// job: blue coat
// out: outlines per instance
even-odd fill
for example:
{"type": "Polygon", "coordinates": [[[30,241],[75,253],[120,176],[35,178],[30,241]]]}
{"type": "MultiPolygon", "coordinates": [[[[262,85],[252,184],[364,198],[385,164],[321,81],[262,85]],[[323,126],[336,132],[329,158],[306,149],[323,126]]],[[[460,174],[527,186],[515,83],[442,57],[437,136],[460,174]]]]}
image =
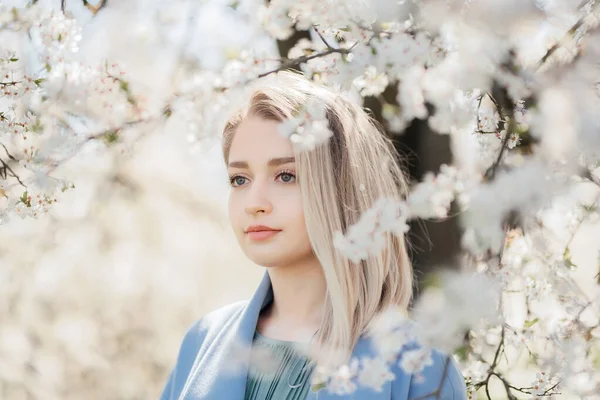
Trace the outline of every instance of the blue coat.
{"type": "MultiPolygon", "coordinates": [[[[240,360],[238,343],[250,346],[254,335],[259,314],[261,310],[272,298],[271,282],[266,272],[257,290],[250,300],[234,303],[207,314],[189,328],[183,340],[176,363],[163,390],[160,400],[243,400],[245,394],[247,367],[243,357],[237,374],[231,373],[230,357],[240,360]]],[[[338,396],[330,393],[323,389],[317,392],[309,391],[306,400],[351,400],[415,400],[437,390],[442,379],[445,357],[438,351],[434,349],[432,357],[435,363],[423,369],[424,383],[419,383],[396,365],[392,371],[396,378],[386,383],[380,393],[361,385],[352,395],[338,396]]],[[[452,357],[438,399],[447,400],[467,400],[465,382],[452,357]]],[[[367,338],[361,337],[353,350],[353,357],[375,356],[367,338]]],[[[437,399],[434,395],[427,397],[432,400],[437,399]]]]}

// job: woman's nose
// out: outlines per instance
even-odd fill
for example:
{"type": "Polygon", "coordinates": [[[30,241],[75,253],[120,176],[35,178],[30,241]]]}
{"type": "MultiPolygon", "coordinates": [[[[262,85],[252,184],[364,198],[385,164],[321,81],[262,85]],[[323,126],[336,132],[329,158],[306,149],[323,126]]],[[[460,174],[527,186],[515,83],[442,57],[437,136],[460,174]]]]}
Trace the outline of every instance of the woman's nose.
{"type": "Polygon", "coordinates": [[[269,199],[268,192],[266,185],[255,182],[249,189],[245,210],[246,214],[253,215],[259,213],[270,213],[272,210],[272,204],[269,199]]]}

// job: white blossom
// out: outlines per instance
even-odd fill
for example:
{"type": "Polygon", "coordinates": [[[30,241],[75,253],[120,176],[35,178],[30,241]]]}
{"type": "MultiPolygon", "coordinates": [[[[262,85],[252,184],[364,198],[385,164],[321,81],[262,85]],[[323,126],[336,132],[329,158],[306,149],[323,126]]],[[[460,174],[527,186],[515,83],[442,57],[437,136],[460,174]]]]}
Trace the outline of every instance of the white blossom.
{"type": "Polygon", "coordinates": [[[430,173],[426,174],[422,182],[415,186],[411,192],[407,201],[411,217],[432,218],[442,218],[446,217],[452,202],[457,194],[461,192],[462,186],[457,170],[451,166],[443,165],[440,168],[440,173],[436,176],[430,173]]]}
{"type": "Polygon", "coordinates": [[[443,282],[441,288],[430,288],[423,293],[415,306],[415,321],[418,327],[418,339],[429,346],[441,349],[450,352],[462,343],[465,331],[478,326],[485,320],[497,322],[496,308],[499,301],[500,291],[495,281],[481,274],[452,274],[448,273],[443,275],[443,282]]]}
{"type": "Polygon", "coordinates": [[[302,150],[311,150],[327,141],[333,134],[329,126],[329,122],[326,116],[326,109],[322,105],[315,102],[309,103],[299,111],[298,115],[291,119],[284,121],[280,126],[280,132],[284,137],[288,137],[295,146],[302,150]]]}
{"type": "Polygon", "coordinates": [[[350,227],[346,233],[336,232],[334,238],[334,245],[339,250],[348,258],[355,263],[381,251],[385,243],[386,234],[393,234],[402,235],[409,229],[406,220],[409,211],[404,203],[395,201],[391,199],[380,199],[368,210],[362,214],[358,222],[350,227]]]}
{"type": "Polygon", "coordinates": [[[353,359],[349,364],[340,366],[338,369],[334,371],[327,386],[327,390],[331,393],[337,395],[346,395],[354,392],[357,386],[353,379],[355,379],[359,369],[359,363],[358,359],[353,359]]]}
{"type": "Polygon", "coordinates": [[[394,379],[395,375],[391,372],[388,364],[382,358],[363,358],[361,361],[362,367],[358,377],[359,383],[373,389],[378,392],[382,392],[382,388],[385,383],[394,379]]]}
{"type": "Polygon", "coordinates": [[[418,373],[428,366],[433,365],[433,360],[431,356],[431,350],[424,347],[419,348],[405,351],[402,355],[399,366],[405,371],[410,374],[414,374],[418,373]]]}
{"type": "Polygon", "coordinates": [[[359,89],[361,96],[374,96],[379,94],[383,92],[388,85],[389,81],[385,73],[378,73],[376,69],[372,66],[366,68],[366,70],[364,74],[354,80],[354,85],[359,89]]]}

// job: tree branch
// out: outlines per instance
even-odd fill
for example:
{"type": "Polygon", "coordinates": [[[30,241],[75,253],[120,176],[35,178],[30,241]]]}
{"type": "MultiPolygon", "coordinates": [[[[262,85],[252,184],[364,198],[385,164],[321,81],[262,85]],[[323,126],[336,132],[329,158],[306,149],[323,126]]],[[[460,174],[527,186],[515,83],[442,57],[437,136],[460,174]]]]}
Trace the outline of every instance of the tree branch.
{"type": "Polygon", "coordinates": [[[10,176],[14,177],[18,182],[23,187],[27,188],[27,186],[23,183],[19,177],[5,161],[0,158],[0,165],[1,163],[0,172],[0,176],[4,179],[8,178],[7,177],[7,171],[10,172],[10,176]]]}
{"type": "Polygon", "coordinates": [[[428,398],[433,397],[436,399],[440,399],[441,397],[443,385],[448,373],[450,362],[450,355],[449,355],[445,357],[444,368],[442,373],[442,377],[438,386],[437,389],[427,394],[426,394],[412,400],[423,400],[428,398]]]}
{"type": "MultiPolygon", "coordinates": [[[[588,13],[580,18],[567,32],[562,39],[553,45],[537,63],[536,72],[540,69],[552,55],[555,52],[560,48],[567,38],[573,36],[580,27],[584,24],[585,20],[589,15],[588,13]]],[[[590,11],[590,13],[594,11],[595,7],[599,4],[596,1],[595,3],[590,11]]]]}
{"type": "Polygon", "coordinates": [[[310,61],[310,60],[326,56],[332,54],[336,53],[343,54],[349,54],[353,48],[348,49],[340,48],[330,48],[330,49],[308,56],[302,56],[285,62],[279,67],[273,70],[258,75],[258,78],[262,78],[268,75],[296,67],[303,63],[310,61]]]}
{"type": "Polygon", "coordinates": [[[490,99],[495,103],[502,120],[509,122],[505,124],[505,137],[503,138],[501,148],[495,162],[488,169],[485,173],[484,178],[485,180],[489,181],[493,180],[506,150],[508,141],[516,129],[516,122],[514,116],[514,112],[513,105],[505,88],[501,88],[499,89],[500,105],[494,97],[490,95],[490,99]],[[505,107],[508,113],[508,116],[503,116],[501,106],[505,107]]]}
{"type": "Polygon", "coordinates": [[[86,0],[81,0],[83,1],[83,5],[85,6],[95,15],[103,8],[107,5],[108,0],[101,0],[101,2],[97,5],[99,6],[95,6],[91,4],[86,0]]]}
{"type": "Polygon", "coordinates": [[[3,143],[0,143],[0,145],[4,148],[6,153],[10,160],[15,161],[16,163],[17,159],[13,156],[12,156],[6,147],[3,143]]]}
{"type": "Polygon", "coordinates": [[[325,45],[328,49],[334,49],[334,47],[329,44],[319,30],[317,26],[313,26],[314,31],[316,32],[321,40],[325,45]]]}
{"type": "MultiPolygon", "coordinates": [[[[11,176],[12,176],[17,180],[20,185],[26,188],[28,187],[23,183],[19,177],[4,160],[0,159],[2,166],[0,169],[0,175],[4,178],[2,179],[6,179],[7,175],[7,171],[9,171],[11,176]]],[[[6,146],[2,143],[0,143],[0,144],[4,149],[9,159],[10,160],[14,162],[19,162],[18,161],[15,157],[11,155],[6,146]]]]}
{"type": "MultiPolygon", "coordinates": [[[[501,339],[495,352],[494,359],[488,370],[488,376],[482,381],[473,385],[477,390],[483,386],[489,400],[493,400],[489,391],[489,382],[492,376],[497,377],[502,382],[509,400],[517,400],[517,397],[510,390],[514,390],[524,394],[533,395],[531,391],[535,387],[519,388],[514,386],[509,383],[508,380],[495,370],[498,365],[501,353],[504,348],[505,332],[503,324],[501,335],[501,339]]],[[[555,392],[549,393],[558,386],[559,382],[538,396],[542,397],[560,394],[555,392]]]]}

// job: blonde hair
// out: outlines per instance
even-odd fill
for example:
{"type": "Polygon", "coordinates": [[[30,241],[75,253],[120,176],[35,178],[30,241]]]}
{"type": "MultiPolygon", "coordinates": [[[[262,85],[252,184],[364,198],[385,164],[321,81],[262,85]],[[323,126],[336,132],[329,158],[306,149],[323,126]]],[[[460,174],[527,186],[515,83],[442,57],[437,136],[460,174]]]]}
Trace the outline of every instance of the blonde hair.
{"type": "Polygon", "coordinates": [[[327,348],[338,349],[344,360],[349,356],[359,337],[376,314],[390,307],[397,307],[406,312],[412,296],[413,276],[405,239],[389,234],[385,236],[386,247],[382,253],[355,264],[339,253],[333,245],[335,231],[346,232],[379,198],[386,197],[400,200],[406,195],[407,183],[396,158],[396,153],[391,141],[379,130],[378,125],[362,108],[328,89],[293,72],[279,72],[272,83],[266,82],[254,91],[248,102],[225,124],[223,140],[223,154],[225,162],[229,162],[229,151],[237,127],[247,116],[257,116],[268,120],[283,121],[292,117],[309,100],[317,102],[326,109],[327,118],[333,135],[327,142],[309,151],[295,151],[297,175],[301,193],[308,235],[314,252],[323,268],[327,289],[327,295],[323,319],[316,340],[327,348]]]}

